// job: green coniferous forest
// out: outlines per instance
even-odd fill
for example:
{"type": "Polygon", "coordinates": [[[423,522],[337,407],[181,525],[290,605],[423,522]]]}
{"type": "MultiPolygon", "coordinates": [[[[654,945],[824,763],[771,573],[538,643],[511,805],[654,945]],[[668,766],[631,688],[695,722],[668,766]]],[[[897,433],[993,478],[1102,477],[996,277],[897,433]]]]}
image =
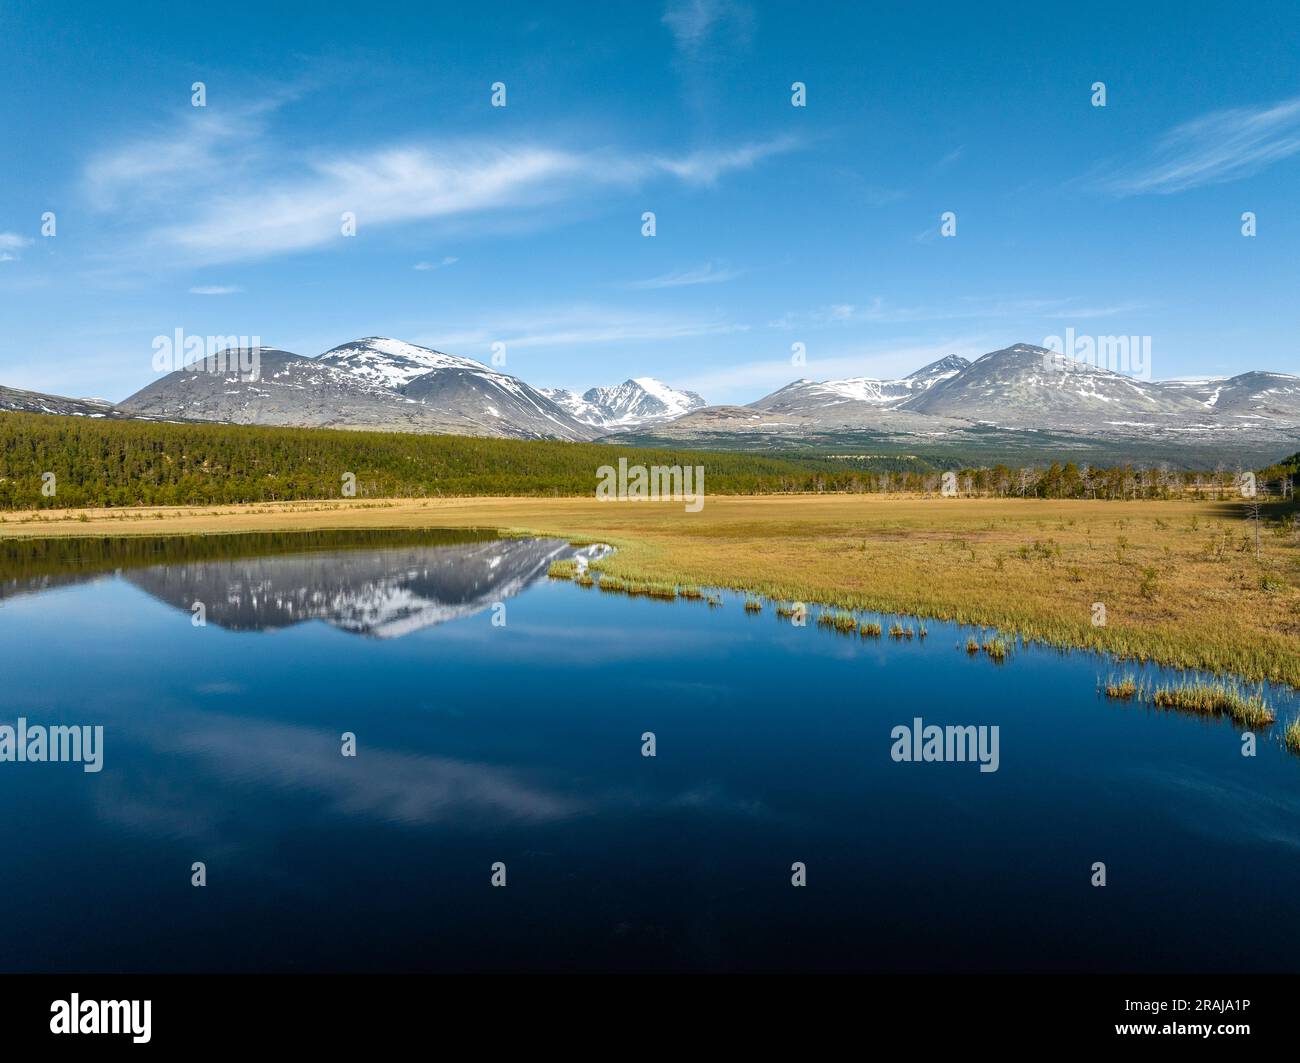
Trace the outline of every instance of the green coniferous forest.
{"type": "MultiPolygon", "coordinates": [[[[884,457],[846,464],[827,455],[777,455],[456,436],[84,418],[5,412],[0,413],[0,509],[60,508],[239,503],[341,498],[344,473],[354,474],[357,498],[480,496],[592,496],[600,468],[626,458],[630,465],[704,466],[706,494],[936,491],[948,463],[916,457],[884,457]],[[53,493],[41,490],[53,472],[53,493]]],[[[1195,494],[1231,498],[1235,473],[1181,471],[1162,466],[1090,466],[1073,462],[1049,462],[1028,469],[998,464],[957,469],[959,493],[999,497],[1080,498],[1160,498],[1195,494]]],[[[1296,475],[1300,455],[1261,471],[1266,486],[1296,475]]]]}

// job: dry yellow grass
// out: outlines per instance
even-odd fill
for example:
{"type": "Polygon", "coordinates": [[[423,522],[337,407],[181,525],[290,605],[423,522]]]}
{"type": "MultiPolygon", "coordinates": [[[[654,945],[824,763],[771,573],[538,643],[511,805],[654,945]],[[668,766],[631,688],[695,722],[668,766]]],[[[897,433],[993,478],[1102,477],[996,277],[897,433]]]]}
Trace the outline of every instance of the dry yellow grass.
{"type": "Polygon", "coordinates": [[[598,502],[590,498],[509,498],[298,503],[208,507],[4,515],[0,536],[196,533],[325,528],[479,527],[611,542],[621,549],[602,566],[622,579],[743,589],[773,599],[907,613],[984,625],[1054,644],[1108,650],[1130,657],[1300,685],[1300,545],[1292,531],[1265,526],[1259,562],[1242,507],[1214,502],[1112,502],[880,497],[873,495],[711,497],[700,513],[686,513],[681,502],[598,502]],[[1105,605],[1106,626],[1093,626],[1093,602],[1105,605]]]}

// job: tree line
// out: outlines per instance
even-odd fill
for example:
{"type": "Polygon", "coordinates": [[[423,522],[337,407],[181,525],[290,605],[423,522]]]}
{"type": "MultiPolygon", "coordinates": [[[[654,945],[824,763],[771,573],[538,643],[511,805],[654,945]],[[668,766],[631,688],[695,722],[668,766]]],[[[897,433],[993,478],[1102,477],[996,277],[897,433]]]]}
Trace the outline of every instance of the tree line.
{"type": "MultiPolygon", "coordinates": [[[[599,468],[625,457],[631,466],[704,466],[706,494],[753,494],[819,492],[952,493],[992,497],[1123,499],[1199,496],[1232,498],[1243,469],[1196,471],[1130,464],[1102,467],[1067,461],[1015,468],[1004,464],[950,469],[907,467],[896,458],[862,459],[850,467],[828,455],[773,455],[562,442],[380,432],[98,419],[0,412],[0,509],[219,504],[340,498],[349,473],[358,498],[475,496],[570,496],[594,494],[599,468]]],[[[1262,487],[1285,495],[1300,469],[1300,453],[1256,473],[1262,487]]]]}

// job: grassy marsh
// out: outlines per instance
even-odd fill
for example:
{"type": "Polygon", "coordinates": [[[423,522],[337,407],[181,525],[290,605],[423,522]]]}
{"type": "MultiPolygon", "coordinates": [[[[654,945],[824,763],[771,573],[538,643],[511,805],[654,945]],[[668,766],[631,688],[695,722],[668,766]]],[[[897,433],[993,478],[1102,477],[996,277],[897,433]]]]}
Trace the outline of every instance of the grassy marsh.
{"type": "Polygon", "coordinates": [[[590,498],[472,498],[397,500],[382,503],[347,501],[85,511],[9,514],[5,536],[89,536],[271,530],[464,527],[497,528],[508,534],[542,534],[614,544],[619,551],[601,563],[600,589],[615,591],[619,580],[642,584],[730,588],[770,601],[815,603],[825,609],[899,613],[996,629],[1003,637],[1113,653],[1121,658],[1300,685],[1300,537],[1288,521],[1292,511],[1268,510],[1257,561],[1252,527],[1240,503],[1203,501],[1064,501],[825,494],[755,497],[711,497],[696,515],[673,503],[601,504],[590,498]],[[1094,624],[1093,603],[1105,604],[1105,625],[1094,624]]]}

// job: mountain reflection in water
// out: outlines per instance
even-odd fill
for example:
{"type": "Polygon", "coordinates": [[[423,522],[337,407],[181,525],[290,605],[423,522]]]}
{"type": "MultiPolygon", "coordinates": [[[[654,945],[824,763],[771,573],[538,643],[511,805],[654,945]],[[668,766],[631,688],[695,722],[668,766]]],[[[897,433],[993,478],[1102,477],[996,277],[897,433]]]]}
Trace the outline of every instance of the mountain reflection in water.
{"type": "Polygon", "coordinates": [[[286,533],[135,539],[8,541],[0,558],[0,599],[86,582],[115,573],[132,585],[186,613],[202,602],[206,621],[233,631],[264,631],[318,619],[343,631],[379,638],[393,638],[485,610],[519,592],[544,575],[554,559],[599,557],[608,550],[600,546],[575,547],[560,539],[501,539],[486,531],[430,531],[286,533]]]}

